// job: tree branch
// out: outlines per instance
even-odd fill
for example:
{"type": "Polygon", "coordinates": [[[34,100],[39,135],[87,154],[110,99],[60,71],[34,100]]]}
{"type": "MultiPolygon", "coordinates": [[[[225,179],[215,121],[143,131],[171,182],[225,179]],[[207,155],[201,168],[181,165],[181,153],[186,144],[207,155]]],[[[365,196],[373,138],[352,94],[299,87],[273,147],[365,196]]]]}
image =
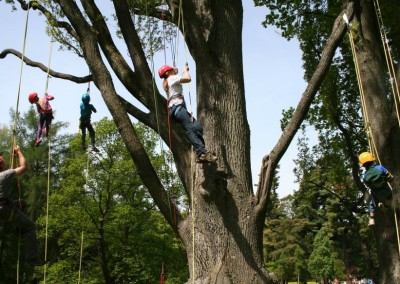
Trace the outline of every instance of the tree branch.
{"type": "MultiPolygon", "coordinates": [[[[13,49],[4,49],[0,54],[0,59],[4,59],[8,54],[12,54],[24,61],[28,66],[39,68],[41,70],[46,73],[48,72],[48,67],[45,65],[41,63],[34,61],[31,60],[25,56],[24,56],[19,52],[13,49]]],[[[55,78],[63,79],[71,81],[77,83],[86,83],[92,81],[92,77],[93,76],[89,75],[83,77],[79,77],[68,74],[57,72],[51,69],[49,69],[49,75],[55,78]]]]}
{"type": "Polygon", "coordinates": [[[51,26],[64,29],[72,36],[76,39],[78,40],[77,34],[70,24],[64,21],[58,21],[49,10],[48,10],[42,5],[41,5],[39,1],[30,1],[29,3],[25,3],[27,2],[22,0],[17,0],[20,4],[22,9],[25,10],[29,10],[27,9],[31,8],[35,10],[38,10],[43,13],[43,14],[47,19],[50,24],[51,22],[51,26]]]}
{"type": "Polygon", "coordinates": [[[319,63],[313,75],[308,83],[308,85],[292,117],[277,143],[271,152],[264,158],[260,173],[260,180],[257,191],[257,200],[256,198],[257,211],[263,215],[266,211],[266,205],[269,199],[271,185],[273,178],[273,174],[280,160],[288,148],[290,144],[307,114],[311,104],[327,73],[336,50],[346,31],[347,27],[342,18],[343,14],[346,14],[351,21],[354,11],[354,3],[349,3],[336,19],[331,34],[326,43],[319,63]]]}
{"type": "MultiPolygon", "coordinates": [[[[135,69],[139,70],[141,71],[136,74],[138,83],[144,86],[144,89],[149,90],[155,88],[153,84],[153,76],[151,72],[144,53],[140,39],[135,29],[134,23],[131,16],[128,3],[125,1],[114,1],[114,5],[120,29],[123,37],[128,48],[129,54],[135,69]]],[[[154,110],[154,104],[153,96],[149,96],[145,94],[137,95],[137,99],[147,106],[150,110],[154,110]]],[[[108,41],[111,39],[107,39],[108,41]]]]}

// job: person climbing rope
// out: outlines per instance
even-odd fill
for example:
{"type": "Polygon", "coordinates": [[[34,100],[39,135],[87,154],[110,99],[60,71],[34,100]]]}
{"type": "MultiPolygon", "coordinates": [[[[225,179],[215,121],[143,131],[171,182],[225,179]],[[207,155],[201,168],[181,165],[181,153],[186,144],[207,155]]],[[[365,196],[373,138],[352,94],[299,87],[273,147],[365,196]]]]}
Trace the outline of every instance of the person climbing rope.
{"type": "Polygon", "coordinates": [[[12,169],[8,169],[8,168],[2,154],[0,154],[0,221],[13,223],[20,229],[25,241],[25,254],[27,263],[33,266],[41,266],[45,264],[45,261],[41,260],[38,254],[36,239],[36,228],[35,223],[26,216],[27,204],[25,200],[11,200],[12,189],[15,183],[16,186],[16,177],[21,175],[27,170],[27,164],[24,156],[19,146],[15,146],[13,150],[14,160],[12,169]],[[17,157],[19,161],[19,167],[16,166],[16,161],[17,157]]]}
{"type": "Polygon", "coordinates": [[[91,123],[91,116],[92,112],[96,113],[97,111],[94,106],[90,103],[90,97],[89,93],[85,93],[82,97],[82,101],[80,105],[80,124],[79,126],[82,132],[82,149],[86,151],[86,129],[88,129],[91,141],[91,150],[94,152],[98,153],[100,151],[96,148],[95,143],[95,132],[91,123]]]}
{"type": "Polygon", "coordinates": [[[39,146],[39,145],[42,141],[42,135],[43,133],[46,137],[49,135],[50,127],[51,123],[54,118],[52,108],[49,102],[49,101],[54,99],[55,98],[47,93],[41,98],[39,98],[37,92],[33,92],[29,94],[28,98],[30,103],[32,104],[36,104],[37,110],[40,115],[40,117],[38,127],[37,137],[34,144],[35,147],[39,146]]]}
{"type": "Polygon", "coordinates": [[[367,187],[371,190],[371,199],[369,205],[369,226],[375,225],[375,212],[377,208],[389,207],[392,199],[392,192],[388,184],[393,178],[392,174],[385,168],[381,165],[375,164],[375,158],[370,152],[364,152],[359,155],[359,162],[365,169],[363,176],[363,181],[367,187]]]}
{"type": "Polygon", "coordinates": [[[177,75],[179,70],[168,65],[164,65],[158,69],[159,78],[163,79],[163,88],[166,92],[168,97],[168,104],[170,115],[173,119],[180,123],[186,133],[188,139],[194,148],[197,156],[196,161],[198,163],[213,162],[217,161],[217,157],[206,149],[203,137],[203,129],[199,123],[195,120],[187,110],[183,95],[183,91],[182,84],[191,82],[191,77],[189,73],[189,69],[187,64],[184,65],[184,72],[183,76],[177,75]]]}

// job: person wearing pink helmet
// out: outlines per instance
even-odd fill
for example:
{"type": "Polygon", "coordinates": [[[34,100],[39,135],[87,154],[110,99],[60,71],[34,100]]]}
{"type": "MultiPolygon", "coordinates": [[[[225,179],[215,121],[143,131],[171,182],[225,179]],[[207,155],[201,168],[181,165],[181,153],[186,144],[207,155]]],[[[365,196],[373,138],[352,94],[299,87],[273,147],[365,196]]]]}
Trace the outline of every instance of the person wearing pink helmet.
{"type": "Polygon", "coordinates": [[[203,137],[203,129],[199,123],[193,118],[191,114],[187,111],[183,95],[183,89],[182,84],[191,82],[191,77],[189,73],[189,69],[187,63],[184,66],[184,71],[182,76],[178,75],[178,69],[175,68],[168,65],[165,65],[159,68],[158,73],[160,78],[163,79],[163,87],[167,94],[168,100],[168,104],[170,116],[182,126],[189,141],[193,146],[197,156],[196,161],[197,163],[215,162],[218,158],[206,149],[203,137]]]}
{"type": "Polygon", "coordinates": [[[38,127],[37,137],[34,144],[35,147],[39,146],[39,145],[42,141],[42,133],[43,133],[47,136],[48,136],[52,119],[54,119],[53,114],[52,108],[49,102],[49,101],[54,99],[54,98],[51,94],[50,96],[47,92],[42,98],[39,98],[37,92],[33,92],[29,94],[28,99],[31,104],[35,104],[37,108],[37,110],[40,116],[38,127]]]}

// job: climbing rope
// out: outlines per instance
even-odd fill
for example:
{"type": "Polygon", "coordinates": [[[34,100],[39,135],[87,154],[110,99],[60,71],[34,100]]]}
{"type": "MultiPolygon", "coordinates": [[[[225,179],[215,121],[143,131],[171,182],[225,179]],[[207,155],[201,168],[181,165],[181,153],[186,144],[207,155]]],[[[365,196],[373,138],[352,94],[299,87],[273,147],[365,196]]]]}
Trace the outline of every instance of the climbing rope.
{"type": "MultiPolygon", "coordinates": [[[[153,98],[156,117],[157,133],[161,133],[160,126],[160,122],[158,108],[156,92],[155,71],[154,57],[153,42],[152,43],[153,36],[151,24],[149,17],[148,16],[147,25],[147,29],[149,32],[148,36],[150,45],[150,59],[152,74],[153,74],[152,79],[153,98]]],[[[177,223],[176,214],[176,209],[175,200],[171,199],[170,195],[167,190],[167,202],[169,207],[170,213],[173,218],[174,227],[177,223]],[[170,204],[172,204],[172,209],[170,204]]],[[[168,105],[167,103],[168,130],[168,132],[171,154],[172,152],[172,143],[170,129],[170,119],[168,105]]],[[[166,39],[165,32],[165,25],[164,21],[163,12],[162,13],[162,25],[163,29],[164,51],[164,59],[166,62],[166,54],[165,43],[166,39]]],[[[166,276],[164,270],[164,262],[162,262],[160,278],[160,284],[164,284],[166,276]]],[[[160,135],[159,134],[159,138],[160,154],[164,153],[164,144],[160,135]]],[[[163,166],[167,167],[168,163],[173,163],[167,158],[163,166]]],[[[170,180],[168,176],[167,177],[166,186],[171,186],[170,180]]],[[[166,171],[167,173],[173,167],[167,168],[166,171]]],[[[148,15],[147,6],[146,7],[146,15],[148,15]]],[[[162,245],[165,246],[165,243],[162,245]]]]}
{"type": "Polygon", "coordinates": [[[78,278],[78,284],[80,284],[81,278],[82,265],[83,251],[84,235],[84,231],[82,228],[81,236],[80,253],[79,263],[78,278]]]}
{"type": "MultiPolygon", "coordinates": [[[[399,109],[400,93],[393,61],[393,58],[391,53],[391,49],[389,45],[389,41],[386,35],[385,26],[383,22],[383,19],[378,0],[373,1],[381,38],[382,43],[386,62],[390,79],[390,83],[395,104],[396,113],[398,121],[400,128],[400,116],[399,109]]],[[[400,240],[398,224],[398,220],[396,206],[396,201],[393,204],[393,211],[395,220],[396,228],[396,233],[398,245],[399,254],[400,256],[400,240]]],[[[391,183],[387,183],[392,192],[395,192],[390,184],[391,183]]],[[[379,162],[381,164],[380,159],[379,162]]]]}
{"type": "MultiPolygon", "coordinates": [[[[81,280],[82,267],[83,255],[84,237],[84,230],[85,226],[83,221],[82,224],[82,226],[80,242],[80,253],[79,260],[78,279],[78,284],[80,284],[81,280]]],[[[90,156],[91,155],[87,154],[86,166],[85,177],[85,185],[88,185],[89,177],[89,172],[90,156]]],[[[89,84],[87,91],[89,92],[90,90],[90,86],[89,84]]]]}
{"type": "MultiPolygon", "coordinates": [[[[193,171],[194,165],[194,159],[193,161],[194,154],[193,145],[192,148],[192,153],[191,157],[192,157],[190,165],[192,166],[190,170],[193,174],[191,181],[191,207],[192,229],[192,264],[191,262],[192,268],[192,283],[194,284],[196,279],[195,258],[196,254],[195,245],[195,230],[196,218],[195,211],[196,213],[195,206],[194,181],[197,173],[193,171]]],[[[181,25],[184,42],[185,43],[186,32],[185,31],[185,26],[183,16],[183,9],[182,5],[183,1],[181,0],[179,2],[178,24],[177,29],[177,35],[179,30],[180,25],[181,25]]],[[[192,103],[190,85],[189,83],[188,88],[189,104],[189,108],[188,112],[190,113],[191,117],[192,123],[194,123],[194,118],[192,108],[192,103]]],[[[187,57],[187,53],[186,44],[183,44],[184,48],[184,53],[186,64],[188,63],[187,57]]],[[[178,46],[179,40],[177,40],[177,48],[178,46]]]]}
{"type": "MultiPolygon", "coordinates": [[[[21,56],[20,71],[19,78],[17,95],[16,106],[14,117],[13,132],[12,136],[11,149],[11,156],[10,154],[11,161],[11,165],[14,165],[15,159],[14,161],[14,156],[13,149],[17,142],[17,128],[19,117],[19,105],[21,89],[24,62],[27,38],[29,19],[29,14],[31,2],[29,2],[27,10],[25,24],[23,40],[22,54],[21,56]]],[[[18,238],[17,259],[16,276],[17,284],[19,284],[20,279],[19,278],[20,271],[21,239],[21,231],[19,230],[18,238]]],[[[18,179],[17,178],[18,184],[18,196],[20,210],[22,206],[20,186],[18,179]]]]}
{"type": "Polygon", "coordinates": [[[349,24],[346,14],[345,13],[343,17],[345,21],[349,28],[349,33],[350,45],[352,53],[355,66],[356,77],[357,79],[361,101],[362,112],[364,121],[365,129],[366,130],[369,147],[371,150],[376,152],[375,149],[375,142],[372,133],[371,129],[371,125],[369,121],[369,116],[368,111],[366,107],[365,95],[364,92],[363,83],[361,78],[359,66],[358,59],[356,55],[356,51],[354,41],[354,33],[349,24]]]}
{"type": "MultiPolygon", "coordinates": [[[[25,53],[27,38],[28,28],[30,7],[28,7],[26,15],[25,27],[24,32],[23,43],[21,59],[20,67],[20,71],[18,87],[17,96],[16,106],[14,122],[13,131],[13,139],[11,144],[14,145],[16,144],[16,137],[17,127],[19,116],[19,105],[21,89],[22,81],[23,69],[24,63],[25,53]]],[[[13,155],[11,155],[11,156],[13,160],[13,155]]]]}
{"type": "MultiPolygon", "coordinates": [[[[362,111],[366,130],[367,136],[368,141],[371,152],[376,158],[379,164],[382,164],[379,155],[374,138],[372,134],[371,127],[369,120],[369,115],[366,106],[366,102],[365,97],[362,80],[361,79],[360,70],[355,47],[353,30],[351,28],[346,14],[344,14],[343,18],[349,28],[349,36],[351,49],[355,66],[355,69],[357,77],[358,85],[360,93],[362,106],[362,111]]],[[[394,204],[394,214],[395,222],[399,256],[400,254],[400,242],[398,222],[397,217],[396,207],[394,204]]],[[[387,183],[392,192],[393,192],[391,185],[387,183]]]]}
{"type": "Polygon", "coordinates": [[[380,9],[379,0],[373,0],[376,14],[382,43],[386,62],[390,79],[390,83],[395,103],[396,113],[400,127],[400,117],[399,108],[400,94],[394,65],[393,58],[391,53],[391,49],[389,45],[389,41],[386,36],[385,26],[383,22],[382,14],[380,9]]]}
{"type": "MultiPolygon", "coordinates": [[[[197,171],[193,170],[194,166],[194,159],[193,161],[194,154],[194,150],[192,145],[192,152],[190,166],[190,171],[193,175],[191,181],[191,201],[192,235],[192,264],[191,262],[192,268],[192,283],[194,284],[196,279],[195,258],[196,254],[195,245],[195,226],[196,218],[195,211],[196,213],[195,206],[194,181],[196,176],[196,172],[197,171]]],[[[184,53],[186,65],[188,61],[187,58],[187,53],[185,41],[185,36],[186,36],[184,20],[183,15],[183,5],[182,7],[183,1],[181,0],[179,2],[179,7],[177,31],[176,50],[178,50],[179,42],[179,33],[181,29],[184,40],[184,53]]],[[[188,84],[189,107],[188,111],[191,117],[192,123],[194,123],[194,118],[192,108],[192,102],[191,95],[190,84],[188,84]]],[[[175,57],[179,58],[178,56],[175,57]]]]}
{"type": "MultiPolygon", "coordinates": [[[[47,179],[46,206],[45,230],[45,258],[44,256],[45,261],[44,270],[43,274],[44,284],[46,283],[47,267],[47,263],[46,265],[47,260],[48,246],[48,231],[49,211],[49,207],[50,187],[50,183],[51,161],[51,144],[50,133],[49,129],[46,129],[47,136],[48,140],[48,158],[47,179]]],[[[53,40],[51,37],[50,43],[49,54],[47,68],[47,72],[45,90],[45,95],[47,95],[50,78],[50,67],[52,55],[53,44],[53,40]]],[[[45,127],[49,127],[51,126],[47,126],[45,127]]]]}

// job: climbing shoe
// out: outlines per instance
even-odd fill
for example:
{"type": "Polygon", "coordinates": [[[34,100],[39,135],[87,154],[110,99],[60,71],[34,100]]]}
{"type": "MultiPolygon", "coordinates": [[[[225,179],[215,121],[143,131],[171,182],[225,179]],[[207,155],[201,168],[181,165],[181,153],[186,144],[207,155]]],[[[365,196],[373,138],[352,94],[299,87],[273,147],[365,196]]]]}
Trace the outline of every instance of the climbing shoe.
{"type": "Polygon", "coordinates": [[[206,152],[199,155],[196,160],[197,163],[208,163],[215,162],[217,159],[217,157],[210,152],[206,152]]]}
{"type": "Polygon", "coordinates": [[[101,151],[95,147],[92,147],[91,150],[93,152],[98,153],[101,151]]]}
{"type": "Polygon", "coordinates": [[[42,141],[42,138],[38,138],[38,140],[37,138],[34,144],[35,147],[38,147],[42,141]]]}
{"type": "Polygon", "coordinates": [[[375,220],[372,218],[370,218],[368,224],[368,226],[374,226],[375,224],[375,220]]]}

